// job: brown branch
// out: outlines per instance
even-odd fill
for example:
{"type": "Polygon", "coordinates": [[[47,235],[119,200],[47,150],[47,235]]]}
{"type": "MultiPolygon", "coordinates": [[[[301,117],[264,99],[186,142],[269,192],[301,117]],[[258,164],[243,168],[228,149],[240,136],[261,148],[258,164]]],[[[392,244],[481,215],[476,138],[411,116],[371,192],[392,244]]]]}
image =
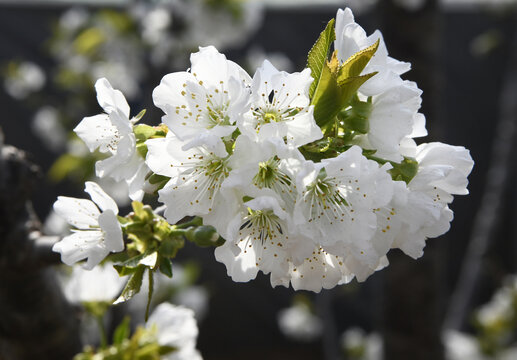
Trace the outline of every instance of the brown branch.
{"type": "Polygon", "coordinates": [[[41,226],[32,208],[30,197],[40,181],[39,172],[36,166],[27,160],[25,153],[13,147],[4,145],[0,133],[0,319],[0,358],[5,360],[44,359],[70,359],[81,350],[78,328],[78,321],[73,308],[65,299],[57,283],[54,270],[48,266],[59,261],[59,256],[51,251],[53,239],[42,236],[39,230],[41,226]]]}

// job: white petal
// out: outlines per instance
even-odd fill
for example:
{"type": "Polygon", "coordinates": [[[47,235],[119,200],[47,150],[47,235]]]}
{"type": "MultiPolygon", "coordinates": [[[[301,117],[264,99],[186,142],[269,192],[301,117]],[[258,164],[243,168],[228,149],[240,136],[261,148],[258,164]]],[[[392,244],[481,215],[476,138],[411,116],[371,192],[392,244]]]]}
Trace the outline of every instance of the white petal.
{"type": "Polygon", "coordinates": [[[121,227],[116,215],[112,210],[107,210],[100,215],[98,220],[99,224],[105,235],[104,240],[105,245],[106,249],[112,252],[119,252],[124,250],[124,244],[123,240],[121,227]]]}
{"type": "Polygon", "coordinates": [[[87,269],[91,269],[105,258],[109,252],[105,247],[102,240],[104,235],[101,231],[93,230],[86,230],[84,231],[77,231],[72,234],[64,238],[53,246],[53,251],[61,253],[61,258],[64,263],[68,265],[72,265],[77,262],[86,258],[88,258],[87,264],[83,267],[87,269]]]}
{"type": "Polygon", "coordinates": [[[86,117],[74,128],[74,132],[84,141],[91,153],[98,148],[103,153],[111,151],[109,146],[116,137],[117,131],[116,127],[109,121],[109,117],[105,114],[101,114],[90,117],[86,117]]]}
{"type": "Polygon", "coordinates": [[[218,52],[216,48],[212,46],[200,47],[198,53],[192,53],[190,58],[192,66],[192,73],[199,79],[210,86],[217,86],[220,81],[225,81],[229,78],[228,69],[228,62],[225,55],[218,52]]]}
{"type": "Polygon", "coordinates": [[[129,195],[130,198],[135,201],[142,201],[144,194],[144,188],[146,177],[150,170],[147,166],[144,161],[139,155],[140,154],[135,153],[135,156],[138,156],[140,164],[139,164],[134,176],[127,180],[129,195]]]}
{"type": "Polygon", "coordinates": [[[150,316],[146,324],[146,328],[151,329],[156,328],[158,340],[158,343],[163,346],[171,346],[176,347],[179,351],[186,350],[193,348],[198,334],[198,330],[193,311],[189,309],[179,306],[175,306],[169,303],[162,303],[155,308],[150,316]]]}
{"type": "Polygon", "coordinates": [[[89,229],[98,226],[98,222],[97,220],[100,213],[98,209],[92,201],[84,199],[80,199],[68,197],[59,196],[53,207],[57,214],[65,219],[70,224],[79,229],[89,229]]]}
{"type": "Polygon", "coordinates": [[[118,144],[115,153],[111,156],[106,159],[96,162],[96,173],[98,177],[102,177],[107,176],[113,177],[115,180],[120,181],[125,179],[125,173],[120,173],[121,167],[131,160],[133,155],[136,150],[136,143],[134,135],[130,134],[122,138],[118,144]]]}
{"type": "Polygon", "coordinates": [[[91,198],[97,205],[102,211],[111,210],[114,214],[118,214],[118,208],[116,202],[107,194],[104,191],[99,185],[94,182],[89,181],[85,183],[85,191],[89,194],[91,198]]]}
{"type": "Polygon", "coordinates": [[[177,138],[174,134],[168,133],[166,138],[151,139],[146,142],[148,149],[148,153],[146,158],[146,162],[150,169],[155,173],[173,178],[179,176],[185,169],[184,164],[190,162],[190,159],[195,158],[198,154],[198,149],[183,150],[185,143],[177,138]]]}
{"type": "Polygon", "coordinates": [[[298,147],[322,138],[323,134],[321,130],[314,120],[313,113],[314,108],[311,106],[306,112],[302,112],[296,116],[293,120],[287,122],[288,129],[287,130],[287,138],[288,142],[298,147]]]}
{"type": "Polygon", "coordinates": [[[256,258],[253,247],[245,253],[236,245],[230,242],[226,242],[224,245],[220,246],[215,249],[215,257],[217,261],[226,265],[228,275],[236,282],[246,282],[255,278],[258,272],[258,267],[256,264],[256,258]],[[239,255],[235,255],[236,251],[239,255]]]}
{"type": "Polygon", "coordinates": [[[158,87],[155,88],[153,92],[153,100],[155,105],[166,113],[162,120],[166,125],[172,124],[176,118],[175,115],[176,107],[187,106],[188,104],[186,98],[182,95],[182,91],[184,91],[184,83],[186,87],[187,82],[194,82],[196,81],[192,74],[187,72],[177,72],[165,75],[162,79],[158,87]]]}
{"type": "Polygon", "coordinates": [[[97,94],[97,99],[100,106],[109,114],[113,112],[119,112],[126,118],[124,119],[129,119],[129,106],[123,94],[118,90],[114,89],[106,78],[102,78],[97,80],[95,87],[97,94]]]}

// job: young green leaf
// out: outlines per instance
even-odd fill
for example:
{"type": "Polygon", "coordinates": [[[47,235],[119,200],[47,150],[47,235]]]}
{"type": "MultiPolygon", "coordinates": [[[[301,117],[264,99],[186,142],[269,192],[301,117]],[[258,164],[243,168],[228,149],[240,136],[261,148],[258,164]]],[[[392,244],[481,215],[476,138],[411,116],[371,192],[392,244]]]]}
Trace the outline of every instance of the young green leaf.
{"type": "Polygon", "coordinates": [[[316,92],[315,92],[311,102],[314,106],[314,117],[318,126],[322,127],[333,119],[333,118],[342,107],[339,107],[340,99],[340,94],[341,92],[338,86],[336,77],[332,73],[327,61],[326,61],[323,67],[316,92]]]}
{"type": "Polygon", "coordinates": [[[378,48],[380,40],[377,40],[373,45],[358,52],[349,57],[341,67],[338,74],[338,82],[341,82],[348,78],[353,77],[359,76],[374,55],[378,48]]]}
{"type": "Polygon", "coordinates": [[[314,106],[314,117],[318,126],[323,127],[332,121],[335,117],[351,100],[356,93],[360,86],[370,78],[376,74],[376,72],[365,75],[348,78],[339,81],[335,73],[333,73],[329,62],[325,62],[318,87],[311,102],[314,106]]]}
{"type": "Polygon", "coordinates": [[[320,81],[323,70],[327,60],[330,47],[335,38],[335,29],[334,27],[335,19],[331,19],[309,52],[307,63],[307,67],[311,69],[311,74],[314,80],[311,85],[309,91],[309,97],[312,98],[320,81]]]}
{"type": "Polygon", "coordinates": [[[369,79],[377,74],[377,72],[373,72],[365,75],[347,78],[341,81],[338,78],[338,84],[340,91],[340,107],[335,114],[345,106],[349,104],[353,97],[357,92],[360,87],[369,79]]]}
{"type": "Polygon", "coordinates": [[[159,261],[159,268],[160,272],[170,278],[172,278],[173,274],[172,269],[172,262],[169,257],[160,256],[159,261]]]}
{"type": "Polygon", "coordinates": [[[128,282],[123,290],[121,294],[113,303],[114,305],[128,301],[130,299],[139,292],[141,287],[144,273],[147,268],[143,265],[139,265],[136,270],[131,276],[128,282]]]}

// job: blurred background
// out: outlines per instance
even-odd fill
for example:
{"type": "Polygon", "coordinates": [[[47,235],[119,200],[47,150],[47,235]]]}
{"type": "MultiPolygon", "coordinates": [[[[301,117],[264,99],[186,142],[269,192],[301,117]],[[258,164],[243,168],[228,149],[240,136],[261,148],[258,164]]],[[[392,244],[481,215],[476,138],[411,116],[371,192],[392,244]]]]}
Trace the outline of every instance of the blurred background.
{"type": "MultiPolygon", "coordinates": [[[[318,0],[0,0],[0,125],[7,143],[26,151],[43,174],[31,201],[47,235],[59,235],[64,229],[50,210],[58,195],[83,197],[83,181],[92,177],[95,159],[71,132],[83,117],[99,113],[93,85],[97,78],[104,77],[124,93],[135,113],[146,108],[145,123],[158,125],[162,113],[152,105],[152,91],[166,73],[185,70],[189,65],[189,54],[200,46],[212,45],[252,73],[266,57],[280,70],[299,71],[305,66],[307,52],[337,8],[352,7],[358,23],[370,34],[376,29],[382,30],[391,57],[412,63],[412,69],[404,78],[415,81],[424,90],[422,111],[426,116],[429,135],[424,142],[439,141],[468,148],[476,164],[470,178],[470,196],[456,198],[451,207],[456,216],[447,235],[429,241],[423,258],[416,261],[393,250],[389,255],[390,267],[371,276],[365,283],[353,283],[316,294],[281,288],[272,289],[266,276],[245,284],[236,284],[227,277],[224,265],[216,262],[212,250],[187,245],[178,257],[176,283],[164,285],[173,301],[194,308],[200,329],[198,348],[206,360],[259,359],[382,359],[393,360],[418,359],[517,359],[517,282],[511,276],[517,272],[517,203],[514,129],[517,118],[517,1],[506,0],[318,0]]],[[[129,205],[122,184],[102,183],[124,207],[129,205]]],[[[0,337],[9,338],[9,328],[0,326],[0,337]]],[[[0,324],[4,316],[11,309],[0,307],[0,324]]],[[[112,322],[122,319],[115,308],[112,322]]],[[[96,342],[95,334],[83,338],[96,342]]]]}

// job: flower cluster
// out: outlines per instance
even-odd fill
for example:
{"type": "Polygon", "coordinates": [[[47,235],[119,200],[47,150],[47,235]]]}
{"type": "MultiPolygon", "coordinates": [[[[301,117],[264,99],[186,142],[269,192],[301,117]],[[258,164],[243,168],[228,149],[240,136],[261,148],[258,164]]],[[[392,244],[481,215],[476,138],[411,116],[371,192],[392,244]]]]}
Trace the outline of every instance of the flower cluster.
{"type": "Polygon", "coordinates": [[[92,150],[97,148],[111,156],[97,164],[97,175],[127,179],[135,198],[141,199],[145,182],[158,192],[158,200],[165,205],[164,217],[171,225],[189,216],[201,217],[204,225],[212,225],[226,242],[215,250],[215,258],[224,264],[233,281],[244,282],[255,278],[259,271],[270,275],[271,284],[316,291],[357,279],[362,282],[372,273],[388,265],[386,254],[392,248],[399,248],[414,259],[421,256],[427,238],[439,236],[448,230],[453,215],[448,206],[454,195],[467,194],[467,177],[474,165],[467,149],[440,143],[415,144],[414,138],[426,136],[425,117],[419,113],[421,93],[415,83],[400,78],[411,66],[391,58],[378,31],[369,36],[355,21],[351,10],[338,10],[336,20],[331,20],[309,54],[307,69],[293,73],[278,71],[267,59],[252,77],[213,47],[203,47],[191,56],[190,71],[167,74],[153,93],[154,104],[164,112],[161,127],[137,130],[129,116],[129,108],[122,95],[103,78],[96,85],[99,102],[106,114],[84,119],[75,130],[92,150]],[[327,57],[332,42],[335,50],[327,57]]]}

